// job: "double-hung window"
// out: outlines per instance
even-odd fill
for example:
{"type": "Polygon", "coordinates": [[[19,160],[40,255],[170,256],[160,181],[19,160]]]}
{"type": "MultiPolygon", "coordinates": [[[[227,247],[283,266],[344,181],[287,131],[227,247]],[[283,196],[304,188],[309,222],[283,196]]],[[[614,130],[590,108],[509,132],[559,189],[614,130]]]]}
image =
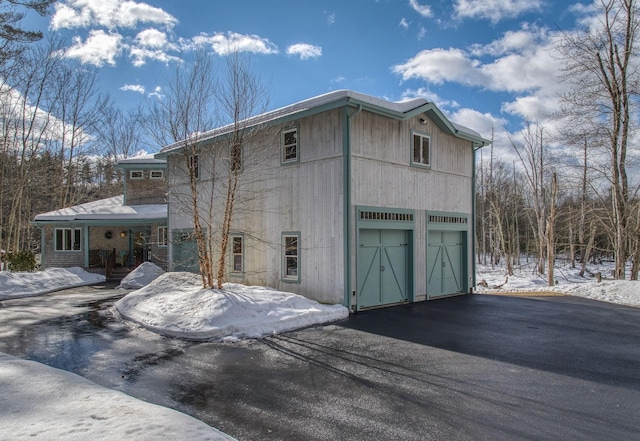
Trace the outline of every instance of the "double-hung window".
{"type": "Polygon", "coordinates": [[[298,128],[293,128],[291,129],[283,130],[281,133],[281,163],[283,164],[299,162],[298,128]]]}
{"type": "Polygon", "coordinates": [[[80,251],[81,232],[81,228],[56,228],[55,231],[55,251],[80,251]]]}
{"type": "Polygon", "coordinates": [[[282,237],[283,245],[283,280],[288,281],[300,281],[300,233],[283,233],[282,237]]]}
{"type": "Polygon", "coordinates": [[[144,178],[144,174],[142,170],[131,170],[130,173],[130,179],[133,180],[141,180],[144,178]]]}
{"type": "Polygon", "coordinates": [[[243,236],[239,235],[232,235],[231,238],[231,253],[232,273],[236,273],[236,274],[244,272],[243,263],[244,245],[243,240],[243,236]]]}
{"type": "Polygon", "coordinates": [[[412,165],[424,166],[428,167],[430,164],[431,137],[427,135],[417,133],[413,133],[412,154],[412,165]]]}

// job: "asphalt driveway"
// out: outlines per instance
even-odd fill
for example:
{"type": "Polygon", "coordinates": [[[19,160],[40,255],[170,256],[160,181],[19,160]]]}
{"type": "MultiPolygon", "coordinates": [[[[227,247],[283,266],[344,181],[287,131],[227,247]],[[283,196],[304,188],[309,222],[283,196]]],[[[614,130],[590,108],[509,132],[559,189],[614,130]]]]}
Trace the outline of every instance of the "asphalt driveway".
{"type": "MultiPolygon", "coordinates": [[[[467,440],[496,439],[560,440],[597,439],[638,440],[640,430],[640,309],[568,297],[513,298],[484,295],[472,295],[358,313],[338,323],[237,344],[190,343],[159,337],[138,328],[122,324],[109,315],[110,300],[83,305],[78,314],[59,320],[48,318],[12,336],[0,335],[0,351],[72,370],[96,382],[140,398],[186,412],[241,440],[467,440]]],[[[3,302],[0,326],[14,314],[27,314],[30,303],[3,302]]],[[[20,326],[14,315],[13,326],[20,326]]]]}

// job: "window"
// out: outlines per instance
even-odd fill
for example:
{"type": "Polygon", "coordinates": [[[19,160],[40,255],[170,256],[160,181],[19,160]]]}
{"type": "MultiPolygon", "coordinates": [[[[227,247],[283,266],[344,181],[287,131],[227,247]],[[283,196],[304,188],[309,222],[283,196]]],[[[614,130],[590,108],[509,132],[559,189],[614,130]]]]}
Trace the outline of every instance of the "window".
{"type": "Polygon", "coordinates": [[[135,180],[139,180],[143,179],[143,171],[139,170],[131,170],[130,173],[130,179],[135,180]]]}
{"type": "Polygon", "coordinates": [[[190,156],[189,157],[188,165],[190,172],[190,176],[192,172],[192,174],[193,178],[198,179],[199,177],[199,156],[197,155],[192,155],[190,156]]]}
{"type": "Polygon", "coordinates": [[[55,251],[80,251],[81,229],[77,228],[60,228],[55,230],[55,251]]]}
{"type": "Polygon", "coordinates": [[[283,234],[283,280],[295,281],[299,281],[299,258],[300,254],[299,241],[299,234],[283,234]]]}
{"type": "Polygon", "coordinates": [[[168,231],[166,226],[162,226],[158,227],[158,246],[161,247],[166,247],[168,244],[168,231]]]}
{"type": "Polygon", "coordinates": [[[282,137],[281,141],[282,145],[282,163],[289,163],[298,162],[298,128],[291,129],[282,131],[282,137]]]}
{"type": "Polygon", "coordinates": [[[413,133],[413,156],[412,160],[413,164],[425,166],[430,166],[430,136],[413,133]]]}
{"type": "Polygon", "coordinates": [[[150,179],[163,179],[164,177],[164,171],[162,170],[151,170],[150,173],[150,179]]]}
{"type": "Polygon", "coordinates": [[[243,273],[243,236],[231,236],[232,270],[233,273],[243,273]]]}

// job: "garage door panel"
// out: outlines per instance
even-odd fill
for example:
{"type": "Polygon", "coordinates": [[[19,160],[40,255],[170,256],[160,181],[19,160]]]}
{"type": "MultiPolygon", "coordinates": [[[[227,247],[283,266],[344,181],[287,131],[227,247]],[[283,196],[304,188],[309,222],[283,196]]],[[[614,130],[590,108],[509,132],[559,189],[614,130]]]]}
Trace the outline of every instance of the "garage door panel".
{"type": "Polygon", "coordinates": [[[429,231],[429,241],[427,249],[427,269],[428,273],[427,292],[429,298],[460,293],[464,292],[464,273],[463,269],[464,241],[462,240],[464,232],[454,231],[429,231]]]}

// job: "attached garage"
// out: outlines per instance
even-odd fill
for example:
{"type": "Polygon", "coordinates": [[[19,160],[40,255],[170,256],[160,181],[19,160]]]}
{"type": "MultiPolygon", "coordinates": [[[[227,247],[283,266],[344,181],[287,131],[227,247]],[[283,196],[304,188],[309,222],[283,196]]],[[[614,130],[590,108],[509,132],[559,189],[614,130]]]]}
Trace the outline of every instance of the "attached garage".
{"type": "Polygon", "coordinates": [[[442,213],[428,213],[427,218],[427,248],[426,252],[427,268],[427,298],[431,299],[468,292],[468,283],[467,256],[468,216],[442,213]]]}
{"type": "Polygon", "coordinates": [[[357,306],[358,310],[412,301],[413,293],[413,240],[414,216],[412,211],[404,210],[391,210],[367,208],[360,208],[358,214],[357,283],[357,306]]]}

